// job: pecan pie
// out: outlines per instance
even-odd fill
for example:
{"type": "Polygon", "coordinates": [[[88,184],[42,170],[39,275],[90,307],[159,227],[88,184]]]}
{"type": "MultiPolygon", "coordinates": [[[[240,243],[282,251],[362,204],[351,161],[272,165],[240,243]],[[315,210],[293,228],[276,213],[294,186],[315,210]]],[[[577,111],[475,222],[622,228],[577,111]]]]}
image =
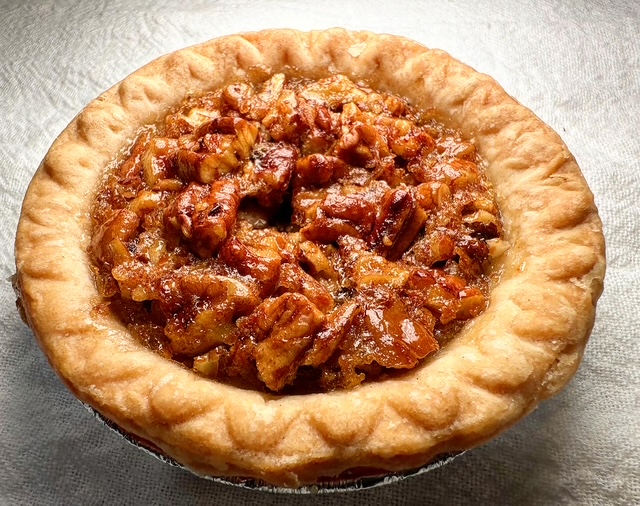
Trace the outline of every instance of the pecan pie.
{"type": "Polygon", "coordinates": [[[16,241],[16,286],[21,311],[56,371],[77,396],[122,428],[201,475],[254,477],[275,485],[298,486],[363,468],[397,471],[421,466],[440,454],[468,449],[502,432],[564,386],[578,367],[591,328],[604,277],[604,241],[593,198],[571,153],[552,130],[506,94],[496,82],[444,54],[400,37],[336,29],[309,33],[279,30],[225,37],[168,55],[145,66],[93,101],[57,139],[33,179],[25,199],[16,241]]]}

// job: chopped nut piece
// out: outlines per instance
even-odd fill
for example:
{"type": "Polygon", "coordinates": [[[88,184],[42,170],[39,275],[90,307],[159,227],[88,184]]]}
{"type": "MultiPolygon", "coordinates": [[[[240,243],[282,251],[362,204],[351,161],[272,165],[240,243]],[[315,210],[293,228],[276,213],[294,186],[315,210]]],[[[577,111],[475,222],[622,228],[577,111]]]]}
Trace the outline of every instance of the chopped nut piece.
{"type": "Polygon", "coordinates": [[[421,231],[426,220],[426,214],[420,207],[416,206],[415,199],[410,191],[401,188],[387,192],[381,206],[370,241],[377,251],[394,260],[400,258],[421,231]]]}
{"type": "Polygon", "coordinates": [[[294,172],[298,155],[298,150],[290,146],[279,144],[274,146],[259,147],[257,151],[259,155],[256,159],[250,174],[251,188],[247,194],[257,199],[259,204],[270,209],[280,205],[288,188],[294,172]]]}
{"type": "Polygon", "coordinates": [[[474,231],[482,234],[486,237],[491,238],[497,236],[498,228],[499,225],[496,216],[484,210],[479,210],[471,215],[465,216],[461,220],[470,226],[474,231]]]}
{"type": "Polygon", "coordinates": [[[274,293],[278,294],[286,292],[300,293],[306,297],[319,309],[326,314],[334,308],[334,299],[325,287],[297,265],[289,263],[280,265],[280,276],[274,293]]]}
{"type": "Polygon", "coordinates": [[[236,110],[245,115],[249,110],[248,100],[253,96],[254,92],[253,88],[248,83],[235,83],[225,88],[222,92],[222,98],[232,110],[236,110]]]}
{"type": "Polygon", "coordinates": [[[297,161],[296,170],[297,182],[302,185],[313,185],[315,184],[322,185],[339,178],[345,174],[347,166],[341,159],[333,156],[327,156],[320,154],[312,154],[297,161]]]}
{"type": "Polygon", "coordinates": [[[296,257],[299,262],[310,270],[312,274],[329,279],[337,279],[338,275],[336,270],[329,259],[321,249],[314,242],[308,241],[304,241],[299,244],[296,257]]]}
{"type": "Polygon", "coordinates": [[[302,356],[311,343],[315,332],[324,321],[324,315],[303,295],[292,293],[286,293],[275,299],[267,300],[257,308],[242,324],[243,331],[250,333],[258,343],[255,349],[255,359],[260,379],[272,390],[277,391],[281,389],[292,380],[300,363],[302,356]]]}
{"type": "Polygon", "coordinates": [[[112,263],[115,257],[126,257],[128,252],[124,244],[134,237],[140,222],[139,216],[130,210],[122,209],[117,211],[105,222],[96,231],[92,241],[92,249],[96,259],[100,262],[108,264],[112,263]]]}
{"type": "Polygon", "coordinates": [[[178,150],[177,155],[177,162],[179,174],[184,180],[193,180],[203,183],[211,183],[220,177],[233,171],[237,168],[239,164],[232,146],[233,141],[229,138],[220,138],[217,148],[217,152],[195,152],[185,149],[178,150]]]}
{"type": "Polygon", "coordinates": [[[152,189],[158,191],[176,192],[181,190],[184,186],[184,183],[178,179],[173,178],[171,179],[160,179],[153,185],[152,189]]]}
{"type": "Polygon", "coordinates": [[[391,152],[387,143],[379,132],[372,126],[363,122],[356,122],[351,128],[345,131],[337,143],[335,149],[336,155],[346,161],[347,163],[372,169],[378,165],[382,159],[390,156],[391,152]]]}
{"type": "Polygon", "coordinates": [[[360,233],[356,227],[347,221],[337,218],[326,217],[322,214],[301,230],[302,235],[308,240],[314,241],[319,243],[328,244],[336,242],[340,238],[345,236],[360,237],[360,233]]]}
{"type": "Polygon", "coordinates": [[[194,370],[203,375],[214,378],[217,377],[220,366],[220,354],[217,347],[209,352],[194,358],[194,370]]]}
{"type": "Polygon", "coordinates": [[[214,140],[211,145],[207,147],[209,151],[215,151],[218,144],[222,143],[222,140],[215,141],[214,139],[225,139],[230,135],[230,147],[240,160],[249,158],[252,149],[258,137],[258,129],[253,123],[237,117],[217,117],[203,123],[196,129],[195,136],[198,138],[202,137],[205,144],[206,145],[208,139],[214,140]],[[217,138],[215,135],[223,136],[217,138]]]}
{"type": "Polygon", "coordinates": [[[414,126],[409,122],[405,120],[396,120],[393,125],[393,130],[389,133],[390,139],[390,147],[395,154],[407,160],[414,158],[419,155],[425,158],[435,147],[435,141],[428,133],[414,126]]]}
{"type": "Polygon", "coordinates": [[[153,138],[150,143],[142,158],[143,175],[145,183],[151,188],[161,179],[169,178],[173,176],[173,169],[174,161],[177,151],[178,143],[175,139],[167,138],[153,138]]]}
{"type": "Polygon", "coordinates": [[[262,89],[257,93],[252,94],[243,104],[247,116],[254,120],[262,121],[269,112],[270,109],[274,108],[277,100],[284,87],[285,76],[282,74],[276,74],[263,84],[262,89]]]}
{"type": "Polygon", "coordinates": [[[153,210],[156,209],[161,200],[162,196],[159,192],[148,191],[146,190],[139,193],[137,197],[129,205],[130,210],[140,216],[153,210]]]}
{"type": "Polygon", "coordinates": [[[226,239],[235,223],[239,202],[236,184],[229,180],[220,180],[209,186],[203,186],[192,182],[187,189],[177,197],[173,204],[165,212],[164,219],[166,226],[179,230],[187,241],[201,258],[206,258],[212,256],[226,239]]]}
{"type": "Polygon", "coordinates": [[[361,382],[361,376],[356,372],[357,368],[365,368],[374,364],[388,368],[399,369],[415,367],[419,359],[437,350],[439,346],[433,335],[433,328],[424,325],[425,321],[419,321],[410,317],[408,309],[404,303],[398,299],[387,306],[372,306],[364,309],[361,320],[356,331],[350,332],[340,345],[344,353],[340,356],[339,363],[344,380],[351,384],[361,382]]]}
{"type": "Polygon", "coordinates": [[[345,303],[333,312],[328,318],[325,324],[314,340],[312,348],[308,350],[303,361],[303,365],[313,366],[317,367],[328,361],[337,349],[350,327],[354,320],[362,311],[362,307],[356,301],[351,301],[345,303]]]}
{"type": "Polygon", "coordinates": [[[165,328],[165,333],[171,342],[171,348],[174,353],[186,356],[192,356],[200,354],[220,344],[229,344],[234,341],[236,329],[235,325],[227,323],[220,323],[221,317],[220,313],[215,310],[203,310],[196,316],[195,321],[189,324],[185,327],[181,321],[176,319],[170,319],[165,328]]]}
{"type": "Polygon", "coordinates": [[[242,275],[247,275],[269,286],[276,281],[278,277],[281,260],[279,256],[273,254],[271,250],[264,249],[261,251],[257,251],[247,246],[234,237],[228,240],[220,252],[220,259],[229,266],[235,268],[242,275]]]}
{"type": "Polygon", "coordinates": [[[375,204],[367,200],[365,196],[350,194],[344,195],[332,193],[326,197],[320,208],[326,216],[343,220],[348,221],[356,227],[363,236],[368,234],[373,227],[376,214],[375,204]]]}
{"type": "Polygon", "coordinates": [[[358,256],[355,262],[354,271],[353,275],[356,285],[360,291],[382,288],[392,290],[400,290],[407,282],[411,273],[410,269],[389,261],[377,255],[367,254],[363,254],[358,256]]]}
{"type": "Polygon", "coordinates": [[[268,129],[272,138],[277,141],[282,141],[294,138],[301,127],[297,110],[297,100],[294,92],[290,90],[283,90],[272,108],[262,120],[262,124],[268,129]]]}

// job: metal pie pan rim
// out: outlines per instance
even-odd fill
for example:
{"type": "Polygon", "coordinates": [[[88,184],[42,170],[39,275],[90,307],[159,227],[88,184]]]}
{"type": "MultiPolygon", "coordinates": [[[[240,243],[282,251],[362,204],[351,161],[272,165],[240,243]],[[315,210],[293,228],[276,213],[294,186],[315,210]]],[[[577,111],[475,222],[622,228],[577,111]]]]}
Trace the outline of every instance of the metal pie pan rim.
{"type": "Polygon", "coordinates": [[[226,477],[203,475],[197,473],[157,450],[152,449],[138,438],[123,429],[89,405],[80,401],[83,406],[97,419],[104,425],[122,437],[129,443],[167,464],[188,471],[197,476],[213,482],[243,489],[267,492],[277,494],[308,495],[347,492],[366,490],[396,483],[412,477],[418,476],[446,465],[466,451],[446,453],[440,454],[423,466],[415,469],[376,475],[353,478],[338,478],[320,482],[312,485],[306,485],[296,488],[276,486],[259,479],[243,477],[226,477]]]}

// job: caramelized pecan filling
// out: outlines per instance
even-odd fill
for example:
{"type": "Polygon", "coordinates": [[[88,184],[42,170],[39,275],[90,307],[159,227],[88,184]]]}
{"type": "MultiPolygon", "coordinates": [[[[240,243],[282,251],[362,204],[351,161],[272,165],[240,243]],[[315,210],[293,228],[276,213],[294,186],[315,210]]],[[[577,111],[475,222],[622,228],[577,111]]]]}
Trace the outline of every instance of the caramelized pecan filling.
{"type": "Polygon", "coordinates": [[[166,357],[179,361],[203,375],[252,388],[289,392],[355,387],[364,380],[415,367],[420,360],[435,352],[465,322],[487,307],[489,243],[500,238],[501,226],[498,210],[473,145],[400,98],[357,85],[340,75],[316,81],[290,79],[279,73],[260,85],[237,83],[197,98],[189,98],[160,125],[142,131],[125,160],[115,164],[107,174],[93,207],[94,232],[89,249],[99,292],[104,299],[99,308],[115,312],[139,340],[166,357]]]}

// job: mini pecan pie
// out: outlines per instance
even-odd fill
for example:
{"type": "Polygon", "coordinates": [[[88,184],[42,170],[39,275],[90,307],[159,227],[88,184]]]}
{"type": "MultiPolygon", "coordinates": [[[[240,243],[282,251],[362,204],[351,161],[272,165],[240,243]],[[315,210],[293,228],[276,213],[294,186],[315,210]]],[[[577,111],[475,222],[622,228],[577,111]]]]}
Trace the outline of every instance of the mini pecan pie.
{"type": "Polygon", "coordinates": [[[18,303],[53,366],[77,396],[118,425],[201,475],[255,477],[276,485],[299,486],[358,469],[403,470],[421,466],[440,454],[471,448],[504,430],[563,387],[576,370],[590,332],[604,276],[604,241],[592,195],[570,153],[556,134],[491,80],[442,53],[399,37],[335,30],[307,33],[279,30],[225,37],[168,55],[141,69],[91,103],[58,138],[36,174],[25,199],[16,244],[18,303]]]}

